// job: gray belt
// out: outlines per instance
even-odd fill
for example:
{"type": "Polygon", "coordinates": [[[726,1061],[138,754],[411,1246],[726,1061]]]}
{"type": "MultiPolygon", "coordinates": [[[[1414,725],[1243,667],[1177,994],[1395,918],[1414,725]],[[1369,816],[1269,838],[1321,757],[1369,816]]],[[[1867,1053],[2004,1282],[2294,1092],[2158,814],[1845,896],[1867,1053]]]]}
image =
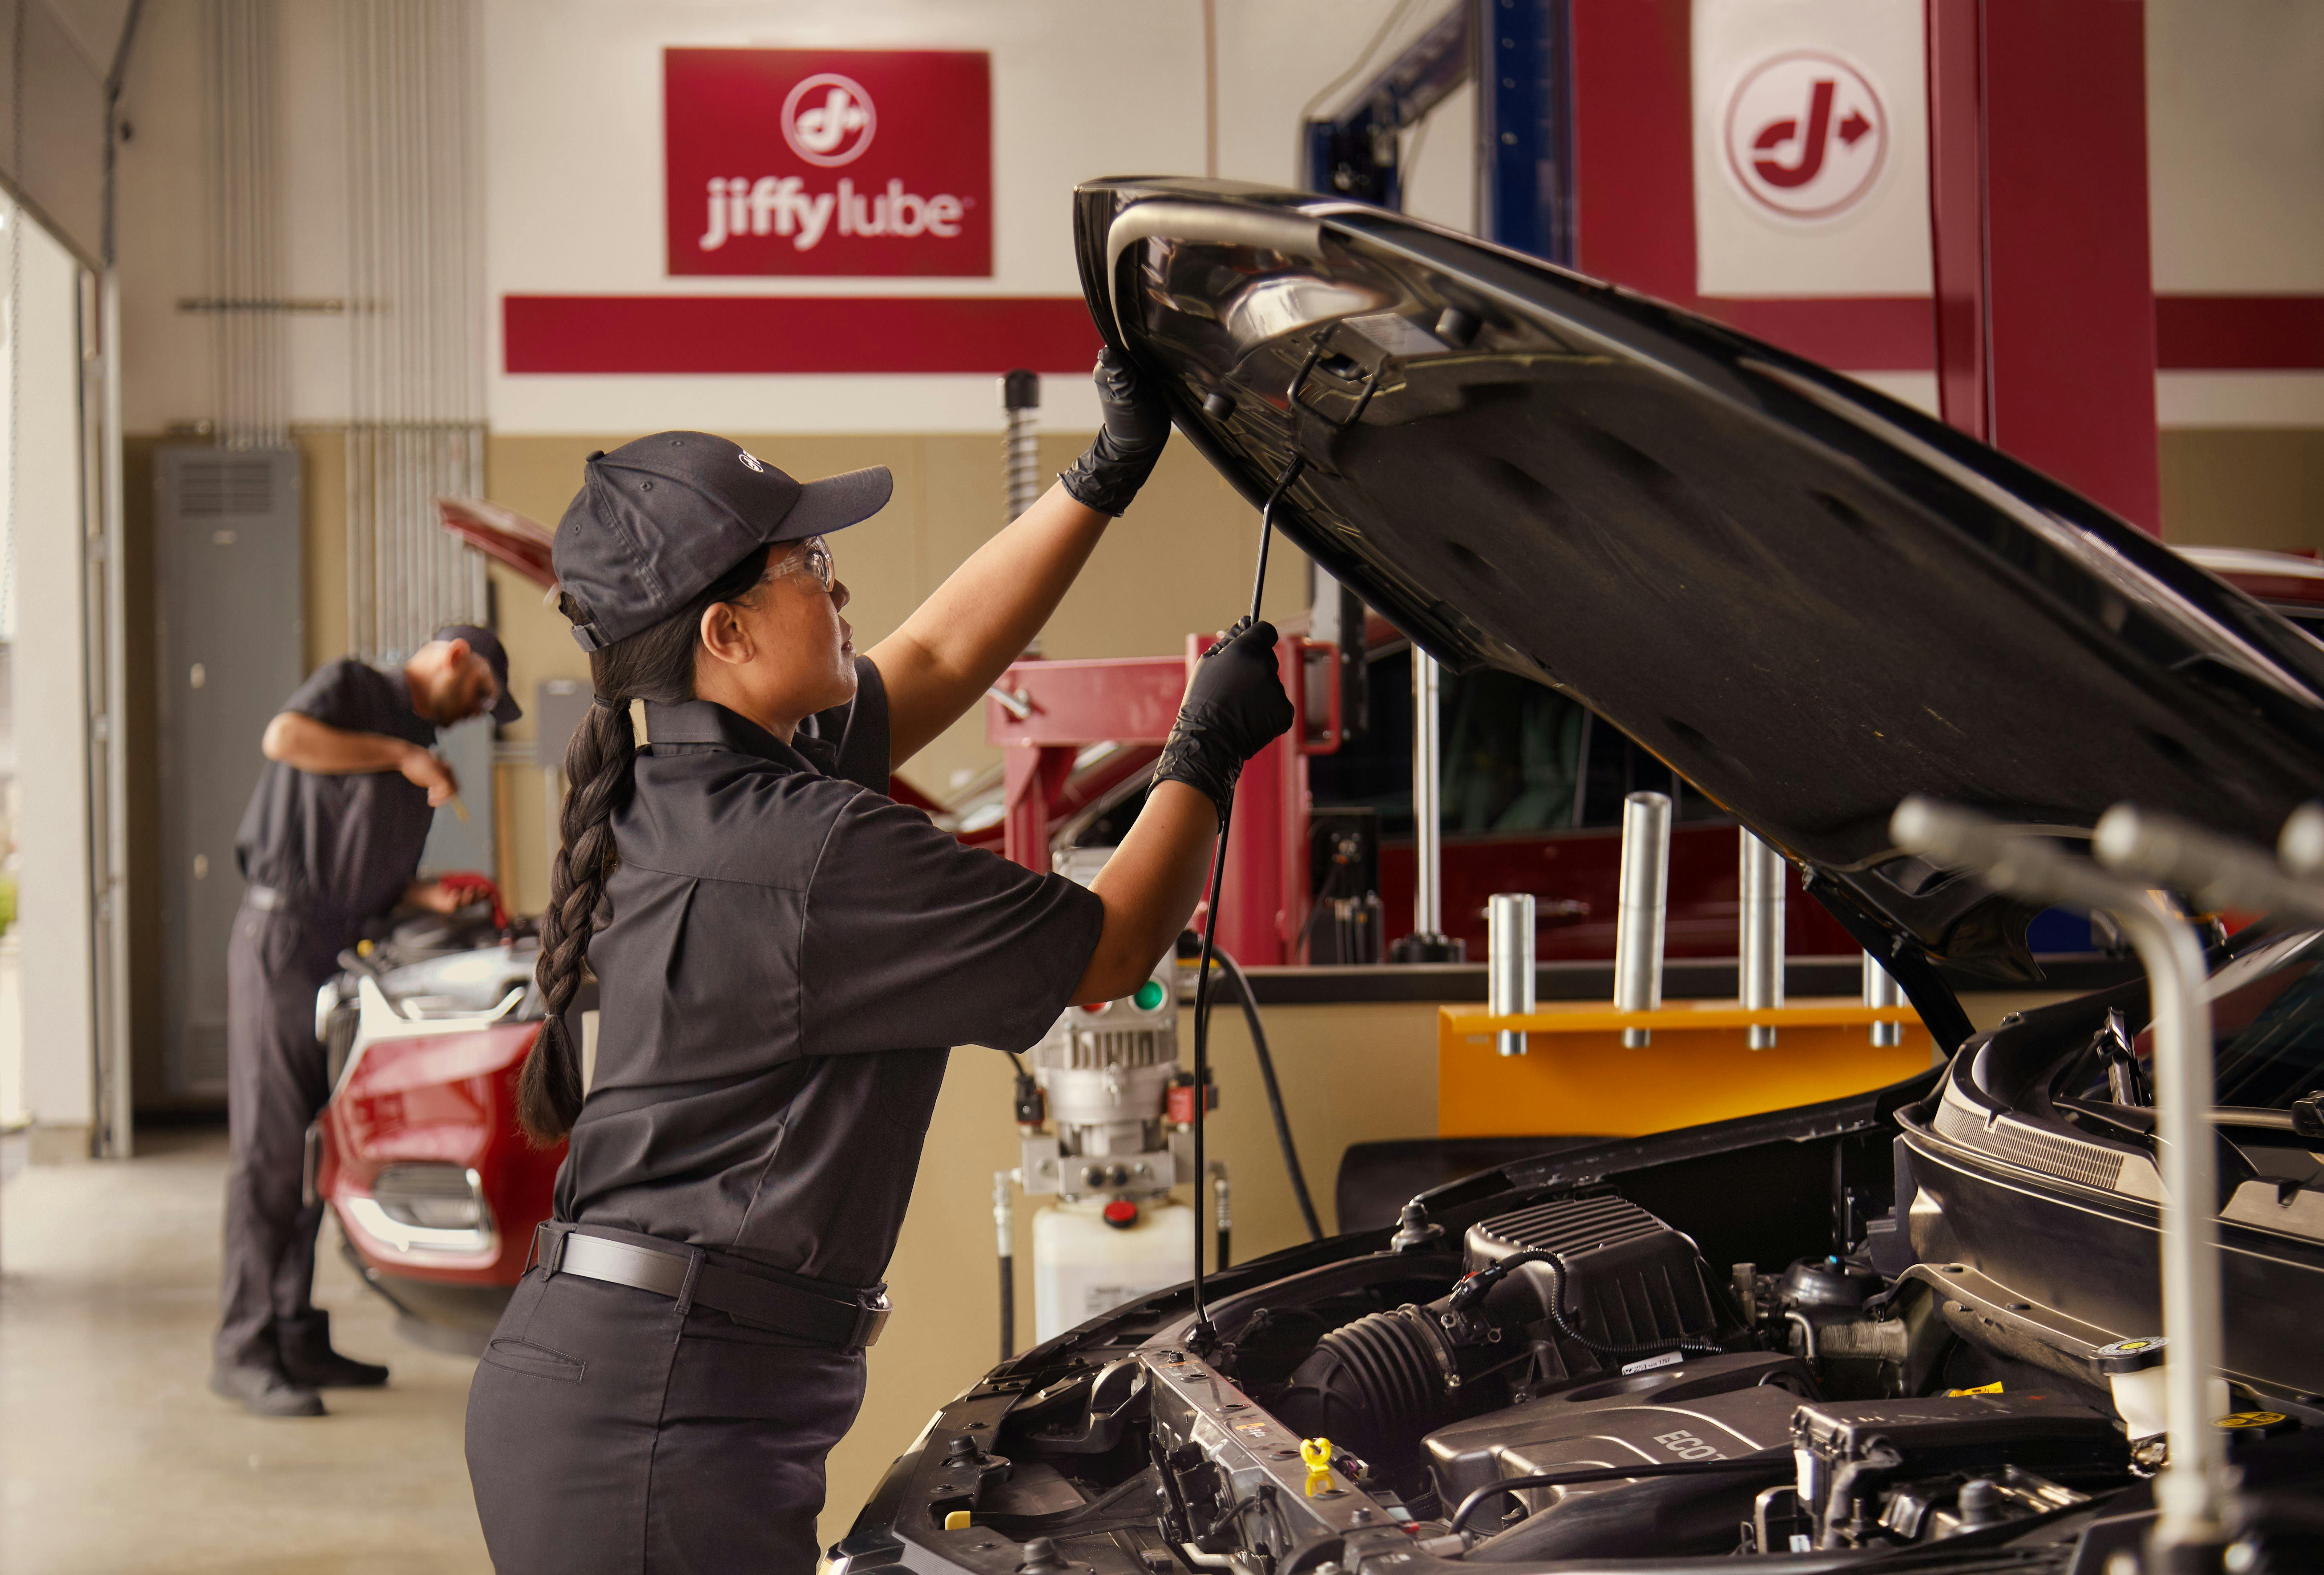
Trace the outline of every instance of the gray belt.
{"type": "Polygon", "coordinates": [[[866,1349],[878,1340],[890,1311],[884,1284],[853,1291],[852,1301],[842,1292],[816,1291],[796,1282],[799,1276],[774,1277],[776,1271],[746,1271],[711,1263],[702,1248],[657,1240],[629,1231],[612,1232],[551,1220],[537,1227],[533,1256],[551,1275],[569,1274],[650,1292],[678,1302],[680,1313],[696,1304],[715,1309],[744,1322],[843,1349],[866,1349]]]}

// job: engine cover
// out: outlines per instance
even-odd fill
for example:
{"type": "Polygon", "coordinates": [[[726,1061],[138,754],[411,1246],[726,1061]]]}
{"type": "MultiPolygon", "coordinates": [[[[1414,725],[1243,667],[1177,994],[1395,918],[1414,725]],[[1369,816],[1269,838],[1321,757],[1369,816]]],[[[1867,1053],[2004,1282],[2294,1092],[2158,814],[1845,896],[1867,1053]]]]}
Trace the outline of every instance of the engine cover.
{"type": "MultiPolygon", "coordinates": [[[[1739,1327],[1711,1285],[1695,1243],[1646,1211],[1616,1194],[1559,1199],[1479,1222],[1467,1231],[1464,1242],[1469,1268],[1475,1272],[1527,1249],[1553,1253],[1564,1264],[1568,1312],[1578,1330],[1591,1339],[1620,1347],[1640,1347],[1685,1337],[1715,1339],[1739,1327]]],[[[1555,1276],[1547,1264],[1520,1266],[1486,1303],[1492,1315],[1532,1321],[1545,1314],[1555,1276]]]]}
{"type": "Polygon", "coordinates": [[[1602,1554],[1620,1550],[1717,1552],[1729,1552],[1759,1488],[1792,1478],[1792,1418],[1812,1384],[1801,1362],[1789,1355],[1748,1352],[1691,1359],[1682,1365],[1600,1379],[1505,1410],[1453,1423],[1429,1435],[1425,1447],[1447,1512],[1468,1494],[1501,1478],[1564,1470],[1740,1458],[1768,1451],[1767,1471],[1519,1490],[1533,1515],[1505,1537],[1520,1541],[1529,1559],[1602,1554]]]}

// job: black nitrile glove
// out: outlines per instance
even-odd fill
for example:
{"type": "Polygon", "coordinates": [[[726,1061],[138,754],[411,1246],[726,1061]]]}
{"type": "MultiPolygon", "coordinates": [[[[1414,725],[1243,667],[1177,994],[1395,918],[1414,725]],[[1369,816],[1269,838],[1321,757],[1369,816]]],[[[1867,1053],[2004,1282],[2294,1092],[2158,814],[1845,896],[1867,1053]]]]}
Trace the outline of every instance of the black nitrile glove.
{"type": "Polygon", "coordinates": [[[1277,633],[1271,624],[1244,618],[1203,656],[1156,768],[1154,781],[1176,780],[1194,788],[1211,799],[1223,822],[1243,763],[1291,726],[1295,714],[1279,679],[1277,652],[1277,633]]]}
{"type": "Polygon", "coordinates": [[[1124,355],[1109,347],[1102,352],[1093,373],[1102,410],[1102,429],[1089,449],[1060,478],[1066,491],[1084,505],[1116,518],[1122,514],[1154,468],[1171,433],[1170,411],[1159,393],[1124,355]]]}

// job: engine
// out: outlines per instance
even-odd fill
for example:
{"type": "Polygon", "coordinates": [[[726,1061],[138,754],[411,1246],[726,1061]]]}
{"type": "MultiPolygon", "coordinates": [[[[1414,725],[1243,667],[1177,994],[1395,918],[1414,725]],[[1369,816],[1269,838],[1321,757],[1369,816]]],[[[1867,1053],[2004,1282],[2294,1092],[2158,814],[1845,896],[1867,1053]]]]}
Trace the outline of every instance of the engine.
{"type": "Polygon", "coordinates": [[[1921,1284],[1889,1285],[1867,1264],[1804,1258],[1771,1276],[1747,1263],[1717,1276],[1690,1239],[1634,1202],[1609,1192],[1562,1198],[1471,1225],[1462,1243],[1460,1276],[1442,1297],[1366,1313],[1325,1332],[1268,1397],[1268,1409],[1300,1436],[1332,1440],[1370,1490],[1419,1522],[1445,1524],[1438,1549],[1499,1560],[1580,1558],[1618,1550],[1681,1555],[1865,1549],[1932,1541],[2053,1513],[2131,1480],[2127,1442],[2113,1416],[2053,1382],[2026,1392],[2006,1381],[1922,1395],[1954,1339],[1921,1284]]]}

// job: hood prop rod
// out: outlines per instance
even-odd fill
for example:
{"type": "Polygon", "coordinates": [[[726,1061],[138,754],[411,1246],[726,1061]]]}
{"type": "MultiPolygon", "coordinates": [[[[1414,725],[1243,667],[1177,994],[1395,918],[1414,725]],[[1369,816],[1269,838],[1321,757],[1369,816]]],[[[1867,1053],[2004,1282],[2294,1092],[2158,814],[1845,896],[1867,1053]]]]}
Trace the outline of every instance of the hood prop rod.
{"type": "MultiPolygon", "coordinates": [[[[1232,810],[1231,798],[1221,814],[1198,965],[1194,1014],[1193,1169],[1198,1189],[1205,1176],[1205,1126],[1210,1091],[1208,1058],[1208,995],[1232,810]]],[[[1294,453],[1276,480],[1261,509],[1256,570],[1250,597],[1249,620],[1255,624],[1259,618],[1271,544],[1273,514],[1281,499],[1304,469],[1305,456],[1294,453]]],[[[1216,1333],[1209,1320],[1204,1298],[1203,1232],[1195,1230],[1192,1282],[1196,1319],[1187,1343],[1200,1353],[1215,1346],[1216,1333]]]]}
{"type": "MultiPolygon", "coordinates": [[[[1957,807],[1914,796],[1898,806],[1890,832],[1898,848],[1946,866],[1976,870],[1997,890],[2039,902],[2060,902],[2104,913],[2119,926],[2149,975],[2163,1201],[2161,1249],[2168,1460],[2154,1488],[2159,1515],[2149,1544],[2154,1568],[2176,1568],[2172,1552],[2218,1546],[2230,1492],[2223,1434],[2209,1414],[2211,1382],[2224,1366],[2223,1313],[2217,1209],[2217,1155],[2211,1119],[2214,1072],[2207,959],[2191,926],[2147,881],[2155,879],[2200,899],[2268,861],[2226,840],[2117,805],[2099,819],[2092,846],[2112,874],[2036,833],[2013,828],[1957,807]]],[[[2295,884],[2274,871],[2277,892],[2295,884]]]]}

